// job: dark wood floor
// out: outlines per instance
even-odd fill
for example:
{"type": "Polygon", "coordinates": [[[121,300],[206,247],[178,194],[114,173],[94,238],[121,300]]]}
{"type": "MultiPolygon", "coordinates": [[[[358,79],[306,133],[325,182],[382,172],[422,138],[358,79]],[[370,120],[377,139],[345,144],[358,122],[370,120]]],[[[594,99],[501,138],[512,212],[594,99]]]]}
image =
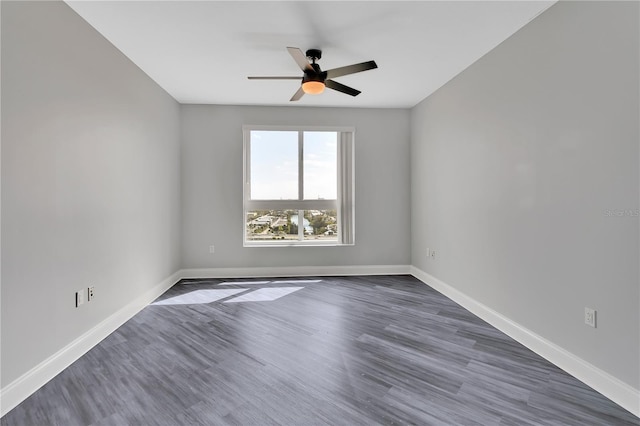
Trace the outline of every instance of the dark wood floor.
{"type": "Polygon", "coordinates": [[[639,425],[639,419],[411,276],[383,276],[379,277],[358,277],[252,280],[252,284],[223,284],[248,280],[218,280],[182,281],[0,420],[3,426],[16,425],[371,425],[639,425]]]}

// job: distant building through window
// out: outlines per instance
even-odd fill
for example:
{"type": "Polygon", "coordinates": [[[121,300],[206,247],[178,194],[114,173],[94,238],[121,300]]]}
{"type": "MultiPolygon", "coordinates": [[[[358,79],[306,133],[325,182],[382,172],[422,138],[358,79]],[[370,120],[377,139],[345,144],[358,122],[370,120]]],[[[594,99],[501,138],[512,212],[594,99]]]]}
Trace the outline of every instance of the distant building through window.
{"type": "Polygon", "coordinates": [[[348,245],[354,243],[353,172],[353,150],[354,128],[280,128],[260,126],[244,126],[244,246],[296,245],[348,245]]]}

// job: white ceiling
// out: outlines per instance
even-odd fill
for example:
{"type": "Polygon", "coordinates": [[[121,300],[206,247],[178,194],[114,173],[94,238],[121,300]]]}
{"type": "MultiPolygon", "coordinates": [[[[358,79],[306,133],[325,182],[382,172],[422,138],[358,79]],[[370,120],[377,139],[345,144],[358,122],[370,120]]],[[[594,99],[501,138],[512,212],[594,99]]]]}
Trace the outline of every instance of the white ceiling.
{"type": "Polygon", "coordinates": [[[296,104],[312,106],[375,107],[412,107],[503,41],[556,1],[278,1],[148,1],[66,1],[70,6],[178,101],[182,103],[239,105],[290,105],[289,99],[299,87],[299,81],[250,81],[246,77],[252,75],[303,75],[286,50],[286,46],[323,49],[323,56],[319,63],[324,70],[370,60],[377,61],[377,69],[335,79],[364,92],[355,98],[332,90],[317,96],[306,95],[296,104]]]}

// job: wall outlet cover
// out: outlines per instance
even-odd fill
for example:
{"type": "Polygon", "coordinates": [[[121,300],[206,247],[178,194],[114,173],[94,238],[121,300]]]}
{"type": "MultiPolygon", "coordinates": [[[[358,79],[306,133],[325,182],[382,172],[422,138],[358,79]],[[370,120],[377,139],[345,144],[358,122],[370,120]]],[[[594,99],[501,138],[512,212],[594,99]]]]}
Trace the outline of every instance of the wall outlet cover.
{"type": "Polygon", "coordinates": [[[596,310],[591,308],[585,307],[584,316],[584,318],[585,324],[590,326],[594,328],[596,328],[596,310]]]}
{"type": "Polygon", "coordinates": [[[77,290],[75,297],[76,307],[78,307],[84,303],[84,290],[79,290],[78,292],[77,290]]]}

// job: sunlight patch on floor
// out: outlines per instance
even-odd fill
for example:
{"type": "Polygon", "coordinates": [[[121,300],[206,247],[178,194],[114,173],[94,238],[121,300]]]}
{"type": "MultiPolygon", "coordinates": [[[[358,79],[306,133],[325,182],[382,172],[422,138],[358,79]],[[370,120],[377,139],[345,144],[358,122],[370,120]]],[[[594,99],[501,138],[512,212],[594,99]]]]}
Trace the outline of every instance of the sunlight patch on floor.
{"type": "Polygon", "coordinates": [[[271,301],[276,300],[282,297],[304,288],[305,287],[276,287],[274,288],[264,288],[253,291],[225,301],[222,303],[254,302],[271,301]]]}
{"type": "Polygon", "coordinates": [[[204,289],[202,290],[197,290],[177,296],[155,302],[151,305],[172,305],[195,304],[204,304],[209,303],[232,296],[245,291],[248,289],[204,289]]]}
{"type": "Polygon", "coordinates": [[[271,282],[269,281],[247,281],[245,282],[223,282],[218,284],[219,286],[224,285],[261,285],[268,284],[271,282]]]}

